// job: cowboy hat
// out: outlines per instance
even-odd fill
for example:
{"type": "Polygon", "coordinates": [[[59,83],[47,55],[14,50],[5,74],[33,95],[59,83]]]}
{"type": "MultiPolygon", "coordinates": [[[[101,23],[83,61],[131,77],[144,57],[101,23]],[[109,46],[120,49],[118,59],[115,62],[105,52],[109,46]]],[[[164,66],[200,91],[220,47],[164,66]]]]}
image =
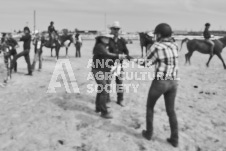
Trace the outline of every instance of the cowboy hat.
{"type": "Polygon", "coordinates": [[[111,24],[110,28],[116,28],[120,29],[121,27],[119,21],[114,21],[112,25],[111,24]]]}
{"type": "Polygon", "coordinates": [[[154,34],[152,32],[148,32],[147,35],[151,37],[154,37],[154,34]]]}

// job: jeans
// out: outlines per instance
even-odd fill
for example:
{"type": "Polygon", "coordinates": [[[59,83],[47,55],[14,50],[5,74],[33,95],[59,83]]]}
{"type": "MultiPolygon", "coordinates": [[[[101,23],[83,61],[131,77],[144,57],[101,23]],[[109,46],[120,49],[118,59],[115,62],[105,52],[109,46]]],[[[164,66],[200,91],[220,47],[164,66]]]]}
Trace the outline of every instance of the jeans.
{"type": "Polygon", "coordinates": [[[35,66],[38,59],[39,61],[39,69],[43,68],[42,67],[42,50],[41,49],[37,49],[36,53],[35,54],[32,66],[32,70],[35,70],[35,66]]]}
{"type": "Polygon", "coordinates": [[[178,124],[176,114],[174,108],[175,99],[177,91],[177,86],[178,84],[176,80],[153,80],[152,84],[149,91],[147,102],[146,124],[147,134],[150,136],[152,136],[153,132],[153,121],[154,107],[157,101],[162,94],[164,95],[165,104],[167,115],[168,115],[171,132],[171,139],[178,140],[178,124]]]}
{"type": "MultiPolygon", "coordinates": [[[[12,48],[10,51],[10,55],[9,53],[10,57],[13,56],[13,60],[17,54],[17,52],[15,48],[12,48]]],[[[17,63],[16,61],[13,68],[16,73],[17,71],[17,63]]]]}
{"type": "Polygon", "coordinates": [[[75,46],[76,50],[76,53],[75,57],[81,57],[81,50],[80,52],[81,48],[81,44],[82,45],[80,42],[76,42],[75,46]]]}
{"type": "Polygon", "coordinates": [[[123,92],[124,94],[123,85],[123,78],[122,80],[123,76],[123,69],[122,69],[119,76],[116,76],[116,82],[115,80],[116,84],[117,96],[117,102],[119,103],[123,101],[123,92]]]}
{"type": "Polygon", "coordinates": [[[30,51],[31,50],[27,49],[23,51],[18,54],[13,58],[11,66],[11,71],[16,63],[17,59],[23,56],[24,56],[25,60],[27,64],[28,73],[32,73],[32,67],[31,66],[29,53],[30,51]]]}
{"type": "MultiPolygon", "coordinates": [[[[98,91],[96,97],[96,111],[100,111],[103,114],[107,114],[108,112],[106,104],[109,98],[110,83],[111,79],[106,79],[105,74],[106,72],[93,69],[92,72],[93,72],[96,83],[98,84],[98,91]],[[97,78],[99,77],[95,76],[96,74],[97,76],[97,72],[99,76],[100,74],[100,72],[103,78],[99,79],[97,78]],[[108,85],[107,90],[105,89],[106,87],[106,85],[108,85]]],[[[108,73],[110,73],[109,71],[108,73]]]]}

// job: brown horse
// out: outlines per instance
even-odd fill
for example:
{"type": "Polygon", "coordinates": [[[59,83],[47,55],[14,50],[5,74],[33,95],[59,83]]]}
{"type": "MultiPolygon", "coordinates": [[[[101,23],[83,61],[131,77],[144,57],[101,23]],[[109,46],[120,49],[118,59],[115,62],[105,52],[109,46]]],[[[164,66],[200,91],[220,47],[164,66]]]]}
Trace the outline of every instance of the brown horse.
{"type": "Polygon", "coordinates": [[[73,39],[72,35],[59,35],[61,36],[56,35],[53,39],[52,44],[54,45],[51,45],[50,40],[44,39],[43,47],[44,45],[46,48],[50,48],[51,50],[51,57],[53,56],[52,54],[52,50],[55,49],[56,51],[56,57],[58,60],[59,56],[59,52],[61,47],[65,47],[66,49],[66,58],[68,55],[68,49],[71,44],[72,42],[73,44],[73,39]]]}
{"type": "Polygon", "coordinates": [[[150,46],[153,45],[154,41],[152,38],[153,37],[150,37],[147,33],[141,32],[140,34],[139,32],[140,42],[142,55],[140,56],[143,57],[143,47],[145,47],[146,51],[146,55],[147,53],[147,51],[150,46]]]}
{"type": "MultiPolygon", "coordinates": [[[[190,40],[187,38],[186,38],[182,40],[181,45],[181,49],[184,42],[187,42],[187,45],[188,53],[185,54],[185,58],[186,60],[185,65],[188,61],[190,65],[190,59],[194,51],[197,51],[204,54],[210,54],[210,46],[205,40],[201,40],[195,39],[190,40]]],[[[211,60],[214,55],[217,55],[222,62],[224,67],[224,69],[226,69],[226,65],[223,59],[221,54],[223,49],[225,48],[226,44],[226,35],[225,37],[218,39],[212,41],[215,43],[213,55],[210,55],[208,62],[206,64],[207,67],[209,67],[209,64],[211,60]]]]}

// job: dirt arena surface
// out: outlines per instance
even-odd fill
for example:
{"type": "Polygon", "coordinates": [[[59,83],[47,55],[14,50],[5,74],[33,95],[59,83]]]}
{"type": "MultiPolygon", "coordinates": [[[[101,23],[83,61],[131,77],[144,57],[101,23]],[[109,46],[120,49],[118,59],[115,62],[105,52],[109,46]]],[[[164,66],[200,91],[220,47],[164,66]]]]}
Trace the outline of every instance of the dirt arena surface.
{"type": "MultiPolygon", "coordinates": [[[[179,127],[179,148],[174,148],[165,141],[170,136],[170,129],[162,96],[158,101],[155,108],[154,121],[154,133],[152,141],[148,141],[143,138],[141,133],[145,126],[146,102],[148,91],[152,81],[148,80],[138,80],[126,81],[124,83],[139,84],[138,92],[125,93],[125,101],[126,107],[122,108],[116,104],[116,93],[111,94],[111,98],[112,102],[108,105],[113,114],[114,118],[110,120],[103,119],[98,114],[94,112],[95,106],[95,100],[96,92],[88,93],[87,84],[95,84],[95,80],[86,80],[91,68],[87,68],[88,60],[92,58],[92,50],[94,45],[94,41],[84,41],[81,52],[83,58],[75,58],[75,49],[73,45],[69,49],[69,58],[80,90],[80,94],[72,93],[66,93],[63,83],[61,88],[56,88],[57,93],[46,93],[53,73],[56,62],[55,58],[51,58],[49,49],[44,48],[43,61],[43,68],[41,72],[35,71],[32,77],[23,75],[27,72],[24,58],[18,59],[18,73],[13,74],[13,78],[5,88],[0,87],[0,151],[152,151],[226,151],[226,73],[220,60],[215,55],[212,60],[208,69],[205,65],[209,56],[195,52],[191,59],[192,65],[184,65],[185,60],[184,55],[188,50],[184,47],[180,53],[180,57],[179,61],[180,67],[179,74],[180,79],[178,93],[176,101],[176,112],[178,117],[179,127]]],[[[131,56],[138,56],[141,54],[138,40],[128,46],[131,56]]],[[[150,69],[128,68],[124,71],[131,72],[153,71],[150,69]]],[[[65,59],[65,51],[63,47],[60,53],[61,59],[65,59]]],[[[0,70],[2,70],[3,62],[2,53],[0,59],[0,70]]],[[[34,50],[32,46],[30,55],[33,61],[34,50]]],[[[224,49],[222,55],[226,62],[226,50],[224,49]]],[[[2,83],[2,71],[0,71],[0,78],[2,83]]],[[[22,49],[21,45],[18,52],[22,49]]],[[[58,80],[63,81],[60,77],[58,80]]]]}

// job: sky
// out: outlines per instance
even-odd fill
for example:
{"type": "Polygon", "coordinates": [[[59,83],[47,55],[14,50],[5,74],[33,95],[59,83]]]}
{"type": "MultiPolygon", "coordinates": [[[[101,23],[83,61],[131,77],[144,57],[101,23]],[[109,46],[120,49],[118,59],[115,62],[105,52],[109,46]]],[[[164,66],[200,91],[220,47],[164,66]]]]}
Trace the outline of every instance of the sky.
{"type": "Polygon", "coordinates": [[[34,24],[33,13],[36,9],[36,27],[40,30],[47,30],[50,21],[54,21],[56,29],[60,30],[64,28],[72,30],[76,28],[80,30],[104,30],[106,26],[110,25],[115,21],[119,21],[122,27],[122,30],[132,32],[153,30],[158,23],[169,23],[174,30],[181,30],[196,31],[203,30],[205,22],[211,22],[211,30],[226,30],[226,0],[0,0],[1,3],[0,8],[0,32],[6,31],[21,30],[27,25],[33,30],[34,24]]]}

